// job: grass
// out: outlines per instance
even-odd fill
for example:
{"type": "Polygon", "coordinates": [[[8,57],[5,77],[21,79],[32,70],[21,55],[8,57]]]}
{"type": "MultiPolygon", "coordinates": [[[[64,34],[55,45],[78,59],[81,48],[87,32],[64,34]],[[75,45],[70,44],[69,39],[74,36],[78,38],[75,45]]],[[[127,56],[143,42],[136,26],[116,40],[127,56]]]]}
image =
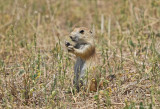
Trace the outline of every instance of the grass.
{"type": "Polygon", "coordinates": [[[88,108],[106,108],[110,109],[114,108],[131,109],[138,108],[142,109],[146,108],[150,109],[155,108],[160,108],[160,59],[160,25],[160,0],[143,0],[139,1],[135,0],[115,0],[111,1],[107,0],[48,0],[5,0],[0,2],[0,82],[0,104],[1,108],[63,108],[88,108]],[[97,54],[100,58],[101,63],[98,65],[97,70],[102,75],[100,79],[104,81],[104,88],[94,93],[87,93],[82,91],[79,93],[74,93],[73,82],[73,69],[75,57],[67,52],[63,42],[68,39],[69,34],[74,27],[79,27],[81,26],[91,28],[95,34],[96,46],[97,54]]]}

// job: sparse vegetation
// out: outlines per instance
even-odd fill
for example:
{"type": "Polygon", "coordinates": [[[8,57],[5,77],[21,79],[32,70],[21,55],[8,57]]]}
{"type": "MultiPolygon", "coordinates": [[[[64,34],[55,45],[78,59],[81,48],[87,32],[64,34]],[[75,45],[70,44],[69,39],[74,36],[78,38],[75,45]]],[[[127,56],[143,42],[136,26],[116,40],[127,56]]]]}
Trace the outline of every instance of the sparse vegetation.
{"type": "Polygon", "coordinates": [[[142,109],[156,109],[160,108],[160,0],[4,0],[0,0],[0,104],[1,108],[45,108],[68,109],[82,108],[91,109],[95,108],[122,109],[133,109],[137,108],[142,109]],[[97,69],[102,76],[99,80],[103,80],[103,89],[99,89],[97,92],[87,93],[82,91],[78,93],[75,92],[73,86],[73,73],[74,57],[66,51],[64,42],[67,38],[71,30],[76,26],[78,27],[82,26],[92,28],[95,34],[97,55],[98,55],[101,61],[97,69]]]}

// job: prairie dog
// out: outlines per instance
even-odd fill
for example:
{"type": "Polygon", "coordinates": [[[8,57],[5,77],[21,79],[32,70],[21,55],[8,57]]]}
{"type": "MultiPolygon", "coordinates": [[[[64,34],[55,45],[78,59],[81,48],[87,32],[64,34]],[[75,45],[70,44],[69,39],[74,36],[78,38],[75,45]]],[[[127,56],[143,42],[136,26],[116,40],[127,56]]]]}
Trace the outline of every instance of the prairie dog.
{"type": "Polygon", "coordinates": [[[94,40],[93,36],[92,31],[91,32],[88,28],[82,27],[78,28],[76,28],[71,32],[70,36],[69,36],[71,40],[76,44],[74,45],[73,45],[68,42],[65,43],[67,44],[65,44],[69,52],[70,52],[76,55],[76,62],[74,66],[74,78],[73,82],[77,90],[78,91],[79,91],[81,86],[86,86],[88,81],[88,73],[90,68],[91,70],[91,64],[93,63],[91,58],[94,57],[95,53],[95,47],[94,40]]]}

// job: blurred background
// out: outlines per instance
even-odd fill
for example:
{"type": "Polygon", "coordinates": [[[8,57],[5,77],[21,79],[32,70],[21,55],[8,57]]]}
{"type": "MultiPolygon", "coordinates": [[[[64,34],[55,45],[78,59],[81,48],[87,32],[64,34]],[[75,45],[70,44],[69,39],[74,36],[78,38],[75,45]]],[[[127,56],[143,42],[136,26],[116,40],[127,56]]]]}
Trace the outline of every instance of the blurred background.
{"type": "Polygon", "coordinates": [[[150,109],[155,108],[159,108],[160,100],[160,80],[160,30],[160,0],[0,0],[0,106],[3,108],[14,108],[18,107],[23,108],[102,108],[123,108],[128,109],[129,107],[134,108],[142,107],[143,108],[149,107],[150,109]],[[98,70],[103,75],[100,79],[104,80],[104,89],[91,94],[86,94],[82,92],[78,94],[74,94],[72,91],[74,56],[70,54],[68,54],[64,45],[64,41],[68,39],[69,33],[76,27],[81,27],[81,26],[89,28],[94,32],[95,36],[97,54],[101,60],[98,70]],[[109,78],[114,74],[116,78],[109,78]]]}

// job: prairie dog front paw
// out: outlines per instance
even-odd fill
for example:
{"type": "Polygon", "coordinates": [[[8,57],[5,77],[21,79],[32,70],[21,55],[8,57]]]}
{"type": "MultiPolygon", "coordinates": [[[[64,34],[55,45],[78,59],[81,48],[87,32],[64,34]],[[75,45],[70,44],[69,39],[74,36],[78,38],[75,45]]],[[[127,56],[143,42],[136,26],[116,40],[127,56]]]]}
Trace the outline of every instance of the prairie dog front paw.
{"type": "Polygon", "coordinates": [[[74,46],[70,45],[67,47],[67,48],[69,52],[74,52],[74,46]]]}

